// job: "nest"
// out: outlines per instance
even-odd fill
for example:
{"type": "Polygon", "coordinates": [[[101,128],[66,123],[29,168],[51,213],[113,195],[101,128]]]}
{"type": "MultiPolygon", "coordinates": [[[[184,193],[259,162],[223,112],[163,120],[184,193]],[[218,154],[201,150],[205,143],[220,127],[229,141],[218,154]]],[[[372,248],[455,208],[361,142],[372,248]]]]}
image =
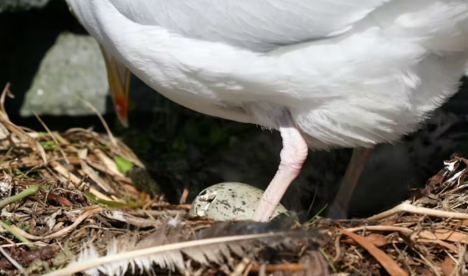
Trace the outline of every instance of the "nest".
{"type": "MultiPolygon", "coordinates": [[[[160,196],[141,193],[134,187],[140,177],[130,177],[135,170],[144,170],[144,166],[127,146],[111,135],[98,134],[89,129],[70,129],[63,133],[52,132],[44,125],[46,132],[38,132],[13,125],[2,107],[0,114],[0,187],[1,225],[0,270],[10,275],[68,275],[85,273],[93,275],[145,275],[155,273],[161,275],[369,275],[467,275],[468,207],[465,179],[468,160],[457,156],[445,162],[445,168],[429,180],[425,190],[415,190],[412,198],[393,209],[364,220],[331,221],[317,214],[311,221],[301,224],[292,217],[279,218],[267,224],[251,222],[215,222],[207,219],[187,217],[188,204],[172,205],[164,201],[160,196]]],[[[1,108],[8,93],[8,86],[1,97],[1,108]]]]}

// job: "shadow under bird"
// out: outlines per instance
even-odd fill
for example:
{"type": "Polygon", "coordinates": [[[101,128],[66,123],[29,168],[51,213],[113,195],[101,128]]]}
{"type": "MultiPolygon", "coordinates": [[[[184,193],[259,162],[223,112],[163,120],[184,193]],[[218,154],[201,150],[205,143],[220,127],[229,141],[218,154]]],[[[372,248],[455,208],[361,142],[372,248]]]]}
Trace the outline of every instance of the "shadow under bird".
{"type": "Polygon", "coordinates": [[[256,221],[267,221],[289,186],[299,174],[309,150],[324,150],[343,147],[354,148],[352,157],[329,215],[334,218],[346,218],[350,198],[371,151],[377,144],[397,141],[404,135],[413,131],[437,108],[456,92],[468,58],[468,2],[461,0],[345,0],[335,1],[291,0],[67,0],[72,11],[84,27],[101,45],[106,61],[111,91],[120,121],[127,125],[127,115],[130,72],[167,98],[190,109],[209,115],[279,130],[283,144],[279,168],[265,192],[253,217],[256,221]]]}

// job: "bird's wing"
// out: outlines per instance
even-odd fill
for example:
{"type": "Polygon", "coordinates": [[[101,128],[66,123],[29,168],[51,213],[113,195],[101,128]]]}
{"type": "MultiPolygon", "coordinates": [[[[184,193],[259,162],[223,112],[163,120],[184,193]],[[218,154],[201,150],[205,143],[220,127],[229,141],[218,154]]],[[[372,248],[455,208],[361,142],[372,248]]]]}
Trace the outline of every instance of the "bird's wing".
{"type": "Polygon", "coordinates": [[[129,19],[137,23],[147,25],[157,25],[184,36],[214,42],[222,42],[260,52],[268,51],[280,46],[338,35],[346,32],[352,28],[354,24],[362,19],[377,8],[390,0],[169,0],[110,0],[120,12],[129,19]]]}

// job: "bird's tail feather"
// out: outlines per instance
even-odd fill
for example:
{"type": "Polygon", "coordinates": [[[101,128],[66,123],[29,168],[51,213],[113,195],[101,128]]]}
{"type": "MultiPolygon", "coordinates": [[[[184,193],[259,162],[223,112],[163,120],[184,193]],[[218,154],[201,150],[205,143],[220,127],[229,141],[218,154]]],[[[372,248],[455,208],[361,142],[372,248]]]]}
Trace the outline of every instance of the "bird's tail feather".
{"type": "Polygon", "coordinates": [[[414,0],[410,1],[402,0],[400,1],[394,1],[384,6],[385,9],[377,10],[373,17],[386,27],[386,35],[407,40],[413,40],[428,50],[433,53],[444,52],[468,51],[468,2],[464,0],[414,0]]]}

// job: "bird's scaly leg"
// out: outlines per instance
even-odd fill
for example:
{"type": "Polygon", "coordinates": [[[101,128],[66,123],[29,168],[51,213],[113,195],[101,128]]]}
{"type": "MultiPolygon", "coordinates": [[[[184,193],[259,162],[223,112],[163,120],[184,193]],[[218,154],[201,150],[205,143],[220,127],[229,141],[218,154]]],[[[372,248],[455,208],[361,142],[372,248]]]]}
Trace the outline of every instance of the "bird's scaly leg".
{"type": "Polygon", "coordinates": [[[290,185],[299,174],[303,164],[307,157],[308,151],[308,147],[300,132],[295,125],[291,117],[287,112],[280,120],[280,126],[279,130],[282,137],[283,147],[280,155],[281,161],[278,170],[266,190],[259,204],[253,217],[253,219],[261,222],[265,222],[269,221],[272,214],[290,185]]]}
{"type": "Polygon", "coordinates": [[[328,217],[335,219],[346,219],[347,217],[349,204],[362,172],[365,167],[366,163],[370,156],[372,152],[372,148],[369,149],[355,148],[352,155],[351,159],[349,163],[338,192],[332,204],[328,213],[328,217]]]}

